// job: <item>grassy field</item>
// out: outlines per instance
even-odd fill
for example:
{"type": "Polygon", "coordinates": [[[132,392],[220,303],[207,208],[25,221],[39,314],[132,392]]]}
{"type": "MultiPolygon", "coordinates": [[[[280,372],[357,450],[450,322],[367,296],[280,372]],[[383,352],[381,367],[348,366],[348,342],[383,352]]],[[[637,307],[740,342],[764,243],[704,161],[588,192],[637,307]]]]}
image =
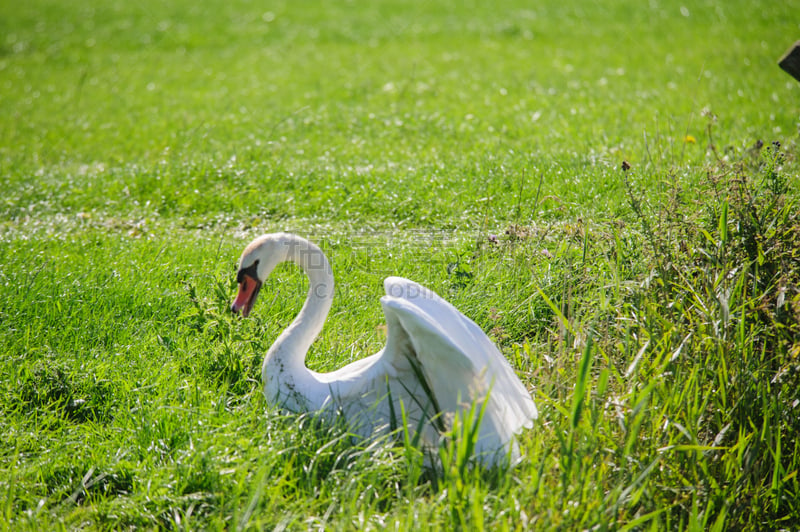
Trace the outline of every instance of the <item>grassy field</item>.
{"type": "Polygon", "coordinates": [[[777,67],[777,59],[800,34],[791,2],[561,2],[341,1],[72,2],[0,0],[0,527],[16,530],[163,528],[172,529],[472,529],[757,530],[794,529],[800,524],[800,149],[800,85],[777,67]],[[322,425],[312,417],[269,410],[260,392],[260,364],[267,347],[300,309],[306,282],[294,268],[281,268],[266,285],[251,319],[235,319],[228,311],[239,253],[252,236],[275,230],[292,230],[319,242],[332,262],[339,289],[327,326],[309,354],[310,367],[327,371],[378,350],[384,341],[379,300],[385,275],[401,275],[425,284],[454,303],[494,338],[532,393],[541,413],[533,429],[521,434],[524,462],[508,472],[462,468],[463,459],[446,456],[440,474],[425,473],[400,444],[354,444],[340,427],[322,425]]]}

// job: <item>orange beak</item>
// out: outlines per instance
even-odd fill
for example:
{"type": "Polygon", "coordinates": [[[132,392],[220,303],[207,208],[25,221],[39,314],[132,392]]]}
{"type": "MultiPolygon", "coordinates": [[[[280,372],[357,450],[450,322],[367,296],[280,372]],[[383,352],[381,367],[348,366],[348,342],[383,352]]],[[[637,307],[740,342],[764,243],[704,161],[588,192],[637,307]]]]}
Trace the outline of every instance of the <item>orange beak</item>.
{"type": "Polygon", "coordinates": [[[237,313],[241,310],[243,317],[247,317],[250,313],[254,305],[261,287],[261,282],[247,274],[242,276],[237,295],[231,307],[232,313],[237,313]]]}

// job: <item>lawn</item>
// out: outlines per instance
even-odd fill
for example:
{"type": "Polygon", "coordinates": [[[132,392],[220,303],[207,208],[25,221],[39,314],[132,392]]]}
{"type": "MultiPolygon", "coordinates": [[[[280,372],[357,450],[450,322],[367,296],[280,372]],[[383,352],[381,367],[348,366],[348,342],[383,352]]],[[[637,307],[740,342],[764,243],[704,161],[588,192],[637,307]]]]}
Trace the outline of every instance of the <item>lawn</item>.
{"type": "Polygon", "coordinates": [[[521,2],[256,0],[55,2],[0,0],[0,454],[0,525],[12,530],[105,529],[480,529],[749,530],[794,529],[800,522],[800,143],[800,84],[778,68],[777,59],[800,35],[790,2],[709,1],[521,2]],[[455,304],[495,340],[537,402],[540,419],[519,437],[525,459],[511,471],[470,468],[443,449],[443,467],[434,473],[420,468],[410,449],[391,441],[353,443],[344,428],[268,407],[260,391],[260,364],[269,345],[291,321],[305,299],[306,281],[296,268],[280,268],[265,285],[252,317],[242,321],[229,313],[240,251],[255,235],[283,229],[315,240],[329,256],[338,283],[330,318],[306,360],[317,371],[328,371],[379,350],[385,340],[380,302],[383,277],[397,274],[424,284],[455,304]]]}

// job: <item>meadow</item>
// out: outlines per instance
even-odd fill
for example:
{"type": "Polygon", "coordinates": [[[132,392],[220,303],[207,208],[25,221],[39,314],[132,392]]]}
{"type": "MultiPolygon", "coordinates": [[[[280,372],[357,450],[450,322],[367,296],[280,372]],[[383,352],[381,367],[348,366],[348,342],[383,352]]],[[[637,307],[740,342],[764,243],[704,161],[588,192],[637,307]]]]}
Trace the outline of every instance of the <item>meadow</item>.
{"type": "Polygon", "coordinates": [[[790,530],[800,526],[800,164],[799,160],[800,84],[778,68],[777,59],[800,35],[792,2],[711,1],[521,2],[257,0],[56,2],[0,0],[0,482],[0,527],[11,530],[214,529],[473,530],[790,530]],[[454,446],[442,450],[442,469],[427,472],[400,441],[354,443],[343,428],[267,407],[259,387],[262,355],[303,304],[307,283],[296,268],[280,268],[265,285],[253,315],[245,321],[229,313],[239,253],[252,237],[283,229],[317,241],[331,261],[338,285],[333,310],[307,361],[314,370],[328,371],[379,350],[385,340],[380,300],[383,277],[398,274],[424,284],[452,302],[495,340],[537,402],[540,419],[519,437],[524,460],[510,471],[473,468],[454,446]]]}

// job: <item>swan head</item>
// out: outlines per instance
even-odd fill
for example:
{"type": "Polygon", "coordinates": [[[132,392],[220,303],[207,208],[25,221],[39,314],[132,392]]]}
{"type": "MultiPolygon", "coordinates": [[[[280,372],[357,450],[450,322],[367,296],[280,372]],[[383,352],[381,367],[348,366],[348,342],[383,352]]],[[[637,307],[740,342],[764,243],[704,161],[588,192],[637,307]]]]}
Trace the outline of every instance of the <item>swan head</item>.
{"type": "Polygon", "coordinates": [[[235,313],[241,312],[243,317],[247,317],[252,310],[263,282],[267,279],[277,264],[286,260],[290,244],[290,235],[282,234],[271,234],[258,237],[246,247],[240,259],[237,276],[238,288],[237,296],[231,306],[231,311],[235,313]]]}

